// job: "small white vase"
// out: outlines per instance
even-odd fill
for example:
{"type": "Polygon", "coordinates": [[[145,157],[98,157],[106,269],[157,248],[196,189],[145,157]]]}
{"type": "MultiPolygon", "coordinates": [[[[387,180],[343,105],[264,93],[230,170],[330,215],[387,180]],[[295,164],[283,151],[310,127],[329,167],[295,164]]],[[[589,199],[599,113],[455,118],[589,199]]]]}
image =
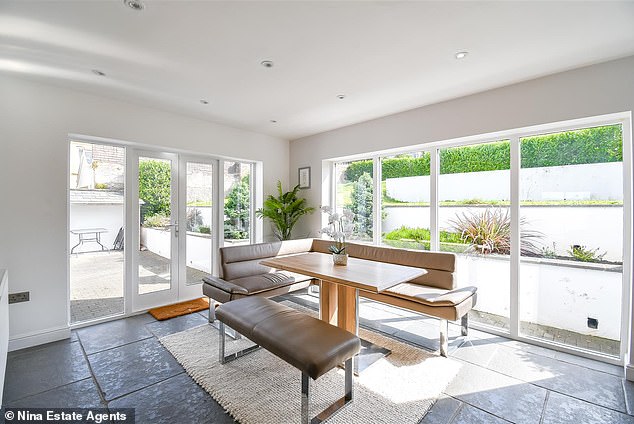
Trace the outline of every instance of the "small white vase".
{"type": "Polygon", "coordinates": [[[343,266],[347,265],[348,258],[348,254],[339,254],[333,253],[333,259],[334,265],[339,265],[343,266]]]}

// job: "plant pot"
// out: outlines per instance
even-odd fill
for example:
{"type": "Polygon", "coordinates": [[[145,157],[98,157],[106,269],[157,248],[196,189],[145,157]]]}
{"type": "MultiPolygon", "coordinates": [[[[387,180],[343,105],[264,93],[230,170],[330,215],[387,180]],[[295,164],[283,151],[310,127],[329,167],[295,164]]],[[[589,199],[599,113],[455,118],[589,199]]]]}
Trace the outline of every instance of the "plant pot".
{"type": "Polygon", "coordinates": [[[333,253],[333,259],[334,265],[338,265],[343,266],[347,265],[348,258],[348,254],[337,254],[333,253]]]}

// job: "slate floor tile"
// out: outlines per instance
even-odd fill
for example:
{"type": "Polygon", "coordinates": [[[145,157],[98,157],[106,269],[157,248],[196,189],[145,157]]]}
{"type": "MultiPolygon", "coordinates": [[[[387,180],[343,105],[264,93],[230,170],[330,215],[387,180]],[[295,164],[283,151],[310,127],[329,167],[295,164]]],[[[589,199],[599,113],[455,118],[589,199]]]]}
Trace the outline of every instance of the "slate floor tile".
{"type": "Polygon", "coordinates": [[[623,366],[612,365],[607,363],[562,352],[556,352],[554,358],[560,361],[582,366],[588,368],[607,373],[620,377],[624,377],[624,370],[623,366]]]}
{"type": "Polygon", "coordinates": [[[464,404],[451,424],[508,424],[509,421],[495,416],[487,412],[466,404],[464,404]]]}
{"type": "Polygon", "coordinates": [[[583,423],[600,424],[634,424],[634,417],[584,401],[560,394],[554,392],[550,392],[544,413],[543,424],[579,424],[583,423]]]}
{"type": "Polygon", "coordinates": [[[104,408],[106,405],[102,402],[97,388],[92,378],[89,378],[49,390],[45,392],[23,398],[17,401],[9,402],[7,406],[12,407],[35,408],[104,408]]]}
{"type": "Polygon", "coordinates": [[[155,338],[151,338],[132,343],[119,347],[89,355],[88,358],[94,374],[106,400],[111,400],[183,372],[182,368],[173,357],[155,338]]]}
{"type": "Polygon", "coordinates": [[[61,341],[50,343],[9,353],[7,361],[3,399],[5,403],[49,390],[55,387],[64,385],[90,377],[90,371],[79,342],[61,341]]]}
{"type": "Polygon", "coordinates": [[[487,367],[495,353],[497,352],[498,346],[494,343],[490,343],[488,340],[474,339],[467,339],[462,345],[451,354],[451,358],[459,359],[483,367],[487,367]]]}
{"type": "Polygon", "coordinates": [[[458,374],[450,383],[445,392],[449,395],[507,420],[518,423],[539,423],[546,396],[546,390],[510,377],[500,374],[478,366],[465,363],[461,368],[458,374]]]}
{"type": "Polygon", "coordinates": [[[157,337],[160,338],[168,335],[187,330],[191,328],[206,324],[208,324],[207,319],[196,313],[194,313],[177,317],[162,321],[157,321],[146,325],[146,328],[157,337]]]}
{"type": "Polygon", "coordinates": [[[152,424],[169,423],[212,423],[216,424],[233,423],[235,422],[212,397],[199,386],[186,374],[181,374],[110,402],[110,408],[135,408],[135,419],[137,424],[152,423],[152,424]]]}
{"type": "Polygon", "coordinates": [[[625,401],[621,379],[613,375],[539,355],[535,355],[514,349],[500,347],[496,352],[490,362],[488,368],[518,379],[558,392],[581,399],[596,403],[602,406],[626,412],[625,401]]]}
{"type": "Polygon", "coordinates": [[[144,327],[148,321],[147,314],[137,316],[82,328],[76,331],[86,354],[90,354],[152,337],[152,334],[144,327]]]}
{"type": "Polygon", "coordinates": [[[460,401],[449,396],[443,395],[439,397],[432,407],[420,422],[420,424],[449,424],[462,404],[460,401]]]}

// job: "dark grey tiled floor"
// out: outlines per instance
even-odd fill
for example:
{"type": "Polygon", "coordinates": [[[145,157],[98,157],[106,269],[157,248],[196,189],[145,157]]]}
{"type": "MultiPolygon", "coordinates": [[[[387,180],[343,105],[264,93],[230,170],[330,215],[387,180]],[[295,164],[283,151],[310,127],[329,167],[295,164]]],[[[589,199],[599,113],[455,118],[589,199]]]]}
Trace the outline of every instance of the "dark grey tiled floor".
{"type": "MultiPolygon", "coordinates": [[[[135,407],[138,423],[230,423],[234,422],[214,400],[191,379],[160,344],[157,338],[206,323],[207,311],[160,322],[146,314],[72,331],[71,339],[9,353],[5,386],[5,406],[54,407],[135,407]]],[[[462,364],[461,370],[423,420],[421,424],[496,423],[634,423],[634,391],[634,384],[624,380],[622,368],[472,330],[466,342],[458,336],[459,327],[450,326],[450,356],[462,364]]],[[[431,350],[438,350],[438,324],[436,320],[419,316],[410,312],[364,300],[361,304],[362,325],[380,330],[389,335],[431,350]]],[[[316,306],[316,298],[304,294],[284,297],[307,306],[316,306]]]]}

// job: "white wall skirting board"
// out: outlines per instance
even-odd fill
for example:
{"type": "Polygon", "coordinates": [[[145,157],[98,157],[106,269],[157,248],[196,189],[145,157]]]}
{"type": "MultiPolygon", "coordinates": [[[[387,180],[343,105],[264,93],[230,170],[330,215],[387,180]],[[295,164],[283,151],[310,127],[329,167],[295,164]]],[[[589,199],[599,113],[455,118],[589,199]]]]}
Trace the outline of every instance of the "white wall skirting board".
{"type": "Polygon", "coordinates": [[[10,338],[9,343],[9,351],[13,351],[42,344],[70,338],[71,330],[69,326],[64,326],[62,327],[54,328],[43,331],[20,335],[10,338]]]}
{"type": "Polygon", "coordinates": [[[626,379],[630,381],[634,381],[634,365],[629,364],[625,366],[625,375],[626,379]]]}

